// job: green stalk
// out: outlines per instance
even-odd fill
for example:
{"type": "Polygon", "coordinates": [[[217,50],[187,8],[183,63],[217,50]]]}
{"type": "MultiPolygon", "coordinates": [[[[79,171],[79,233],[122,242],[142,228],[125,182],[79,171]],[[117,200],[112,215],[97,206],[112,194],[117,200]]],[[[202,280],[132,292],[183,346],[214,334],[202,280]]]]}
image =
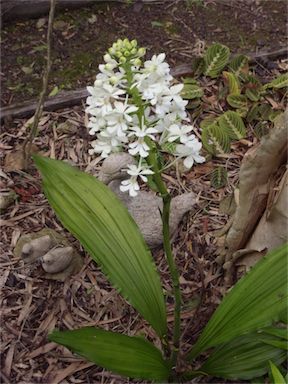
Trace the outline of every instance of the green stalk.
{"type": "MultiPolygon", "coordinates": [[[[162,218],[163,230],[163,243],[166,256],[172,281],[175,302],[174,311],[173,348],[172,346],[171,363],[172,368],[176,366],[179,349],[180,339],[180,328],[181,296],[179,280],[179,273],[174,260],[170,240],[170,230],[169,226],[170,212],[171,196],[168,191],[165,184],[162,179],[157,157],[157,150],[153,141],[147,138],[147,143],[150,147],[150,151],[147,162],[154,172],[153,179],[162,198],[163,204],[162,218]]],[[[144,106],[140,94],[135,86],[132,90],[131,88],[133,77],[131,67],[128,62],[124,67],[126,72],[129,89],[128,91],[132,97],[134,103],[138,108],[137,114],[140,126],[142,122],[142,117],[144,114],[144,106]]],[[[167,340],[162,340],[162,346],[167,354],[168,346],[167,340]]]]}
{"type": "Polygon", "coordinates": [[[174,312],[173,346],[172,350],[171,359],[172,367],[176,366],[179,349],[180,337],[180,328],[181,296],[179,280],[179,273],[173,256],[170,239],[170,227],[169,229],[170,212],[171,196],[168,191],[165,184],[162,179],[158,164],[157,157],[155,151],[151,147],[150,153],[148,157],[148,163],[152,168],[154,172],[153,179],[161,195],[163,203],[162,219],[163,227],[163,245],[167,260],[172,281],[173,288],[175,301],[174,312]]]}

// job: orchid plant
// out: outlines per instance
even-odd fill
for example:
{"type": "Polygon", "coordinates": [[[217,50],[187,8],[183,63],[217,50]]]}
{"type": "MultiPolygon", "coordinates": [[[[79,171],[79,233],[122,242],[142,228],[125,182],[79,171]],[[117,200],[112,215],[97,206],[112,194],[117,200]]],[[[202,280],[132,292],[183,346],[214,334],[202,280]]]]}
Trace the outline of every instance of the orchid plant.
{"type": "Polygon", "coordinates": [[[120,186],[121,190],[135,197],[140,189],[140,180],[158,192],[164,201],[161,215],[163,226],[163,243],[172,281],[174,297],[173,339],[169,340],[165,298],[154,260],[137,226],[123,205],[109,188],[94,177],[78,170],[63,162],[34,155],[35,162],[42,175],[45,194],[64,226],[76,237],[118,290],[152,327],[162,346],[161,350],[148,340],[138,336],[129,336],[92,327],[66,331],[54,331],[48,339],[70,348],[78,354],[107,369],[129,377],[167,382],[187,381],[198,375],[214,375],[218,377],[248,379],[261,376],[269,370],[269,360],[276,364],[282,364],[286,355],[283,349],[285,334],[273,322],[278,319],[284,322],[287,294],[285,287],[286,272],[285,268],[287,247],[283,246],[264,259],[228,293],[211,318],[192,349],[185,357],[186,373],[179,369],[181,296],[178,271],[172,251],[170,240],[169,223],[171,197],[162,177],[162,171],[180,159],[188,170],[195,163],[202,163],[205,159],[200,153],[202,144],[196,137],[185,109],[186,103],[181,96],[183,85],[177,83],[170,74],[169,66],[165,61],[165,54],[154,55],[151,60],[143,61],[146,49],[138,47],[136,40],[123,39],[113,44],[104,58],[105,63],[99,66],[100,71],[93,86],[88,87],[89,94],[86,111],[89,115],[89,133],[97,137],[91,144],[90,154],[99,154],[104,158],[115,152],[128,151],[137,162],[127,168],[127,177],[120,186]],[[194,363],[195,357],[214,348],[210,355],[199,368],[198,362],[194,363]],[[165,158],[172,160],[165,165],[163,159],[166,152],[165,158]]]}
{"type": "Polygon", "coordinates": [[[151,151],[156,150],[158,154],[168,151],[176,159],[184,159],[184,165],[188,170],[195,163],[201,163],[205,161],[204,157],[199,154],[202,145],[193,133],[193,125],[189,124],[189,118],[185,108],[187,102],[180,96],[184,84],[176,84],[170,73],[170,68],[165,59],[165,54],[154,55],[151,59],[144,62],[145,48],[138,48],[137,40],[119,39],[109,50],[104,57],[105,64],[98,65],[100,73],[96,76],[94,86],[87,87],[90,96],[86,99],[88,106],[85,111],[90,115],[88,127],[91,135],[97,135],[97,139],[91,142],[90,154],[99,154],[104,158],[113,152],[128,151],[137,161],[138,166],[132,165],[128,166],[127,173],[130,177],[122,182],[121,191],[129,191],[130,196],[136,196],[139,189],[138,179],[147,182],[147,175],[152,175],[158,172],[152,159],[151,151]]]}

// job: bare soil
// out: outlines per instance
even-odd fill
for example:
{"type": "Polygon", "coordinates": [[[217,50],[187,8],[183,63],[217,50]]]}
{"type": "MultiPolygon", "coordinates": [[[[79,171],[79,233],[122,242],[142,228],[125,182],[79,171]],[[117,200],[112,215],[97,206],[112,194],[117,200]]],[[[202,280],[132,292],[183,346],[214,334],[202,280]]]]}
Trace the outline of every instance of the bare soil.
{"type": "MultiPolygon", "coordinates": [[[[54,26],[53,65],[50,81],[49,92],[57,86],[59,90],[75,89],[93,82],[98,64],[102,62],[102,56],[110,45],[118,38],[126,37],[138,40],[140,46],[146,46],[150,55],[164,51],[171,66],[191,62],[192,57],[200,53],[204,46],[214,42],[219,42],[228,46],[233,53],[254,52],[258,50],[271,51],[286,45],[286,33],[287,5],[285,0],[235,0],[231,1],[221,0],[171,0],[158,4],[144,4],[140,1],[127,1],[127,4],[108,2],[94,5],[90,7],[67,11],[57,13],[54,26]]],[[[41,88],[43,69],[45,59],[47,16],[39,19],[15,21],[4,24],[1,37],[2,59],[2,90],[1,101],[3,105],[37,96],[41,88]]]]}

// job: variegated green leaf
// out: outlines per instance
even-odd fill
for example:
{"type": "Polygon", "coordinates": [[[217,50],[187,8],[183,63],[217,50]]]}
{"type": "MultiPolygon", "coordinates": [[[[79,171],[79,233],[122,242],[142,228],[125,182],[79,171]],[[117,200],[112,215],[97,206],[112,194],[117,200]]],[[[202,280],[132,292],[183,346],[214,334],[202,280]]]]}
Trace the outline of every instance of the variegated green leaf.
{"type": "Polygon", "coordinates": [[[245,94],[249,100],[254,101],[254,102],[259,100],[261,96],[258,90],[256,89],[251,88],[247,88],[245,92],[245,94]]]}
{"type": "Polygon", "coordinates": [[[260,107],[259,103],[254,103],[250,109],[249,110],[246,118],[248,122],[252,122],[254,120],[258,120],[260,116],[260,107]]]}
{"type": "Polygon", "coordinates": [[[275,79],[264,86],[264,89],[271,88],[279,89],[281,88],[288,87],[288,72],[283,74],[282,74],[275,79]]]}
{"type": "Polygon", "coordinates": [[[95,178],[78,170],[63,162],[42,157],[35,156],[35,162],[42,175],[44,191],[51,205],[64,226],[78,239],[90,255],[100,266],[112,283],[120,292],[140,313],[154,328],[159,336],[163,337],[166,333],[167,328],[165,304],[160,279],[151,255],[138,228],[125,207],[111,190],[95,178]]]}
{"type": "Polygon", "coordinates": [[[231,94],[227,96],[227,100],[228,104],[234,108],[246,108],[247,106],[247,99],[245,95],[236,94],[231,94]]]}
{"type": "Polygon", "coordinates": [[[200,127],[203,129],[208,126],[213,124],[216,123],[216,118],[213,116],[209,116],[205,118],[200,122],[200,127]]]}
{"type": "Polygon", "coordinates": [[[268,134],[270,129],[269,123],[266,121],[258,121],[253,128],[253,131],[255,135],[258,139],[260,139],[264,136],[268,134]]]}
{"type": "Polygon", "coordinates": [[[283,311],[287,310],[288,297],[287,286],[287,256],[288,246],[286,244],[272,251],[258,262],[228,293],[214,313],[207,324],[189,355],[190,360],[208,348],[232,341],[235,338],[245,334],[268,326],[279,319],[283,311]]]}
{"type": "Polygon", "coordinates": [[[233,111],[227,111],[218,118],[218,123],[221,129],[227,132],[227,133],[231,139],[235,139],[239,140],[245,137],[246,135],[246,129],[243,121],[240,115],[237,113],[233,111]]]}
{"type": "Polygon", "coordinates": [[[269,103],[264,103],[260,105],[259,106],[259,115],[261,120],[269,120],[269,115],[270,117],[271,112],[273,112],[273,110],[269,103]]]}
{"type": "Polygon", "coordinates": [[[167,381],[169,374],[169,365],[164,360],[160,352],[153,344],[141,337],[132,337],[91,327],[76,330],[60,332],[56,331],[49,335],[49,340],[65,346],[69,348],[77,354],[100,366],[119,374],[128,377],[140,379],[167,381]]]}
{"type": "Polygon", "coordinates": [[[225,168],[219,166],[215,169],[213,171],[211,175],[211,184],[215,189],[219,189],[223,187],[227,184],[227,172],[225,168]]]}
{"type": "Polygon", "coordinates": [[[192,69],[193,75],[194,77],[198,77],[204,73],[205,67],[205,62],[203,58],[197,58],[193,60],[192,65],[192,69]]]}
{"type": "MultiPolygon", "coordinates": [[[[262,335],[255,332],[237,338],[216,348],[201,367],[200,370],[212,376],[230,379],[237,379],[248,380],[266,374],[269,368],[268,365],[269,360],[273,360],[277,365],[285,360],[285,352],[277,347],[262,341],[262,335]]],[[[277,337],[269,336],[267,339],[271,341],[277,341],[277,337]]]]}
{"type": "Polygon", "coordinates": [[[213,78],[218,76],[229,61],[230,52],[229,48],[223,45],[219,44],[214,44],[209,47],[205,53],[204,57],[205,65],[205,75],[208,76],[213,77],[213,78]]]}
{"type": "Polygon", "coordinates": [[[231,60],[228,67],[230,72],[234,73],[235,76],[241,78],[241,75],[248,72],[248,57],[244,55],[237,55],[231,60]]]}
{"type": "Polygon", "coordinates": [[[219,125],[215,123],[207,126],[203,129],[202,134],[202,141],[203,145],[207,151],[213,155],[226,153],[230,151],[230,139],[227,133],[227,132],[222,129],[221,129],[219,125]]]}
{"type": "Polygon", "coordinates": [[[239,82],[237,78],[233,73],[225,71],[223,71],[223,76],[226,81],[227,81],[229,89],[229,94],[240,94],[240,86],[239,82]]]}
{"type": "Polygon", "coordinates": [[[196,84],[186,83],[184,83],[184,85],[183,89],[181,93],[182,98],[189,100],[197,98],[201,98],[203,96],[203,92],[204,93],[202,88],[196,84]]]}

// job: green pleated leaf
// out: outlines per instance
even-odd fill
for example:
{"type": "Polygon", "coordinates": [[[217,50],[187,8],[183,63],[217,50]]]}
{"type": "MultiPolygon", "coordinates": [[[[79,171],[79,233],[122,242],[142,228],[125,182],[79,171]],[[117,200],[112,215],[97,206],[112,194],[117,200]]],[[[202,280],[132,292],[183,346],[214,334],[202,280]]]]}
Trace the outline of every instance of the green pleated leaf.
{"type": "Polygon", "coordinates": [[[206,326],[189,355],[190,360],[196,356],[201,352],[213,346],[228,342],[234,338],[244,334],[270,325],[273,321],[277,321],[283,311],[287,309],[287,254],[288,248],[286,244],[281,247],[271,252],[265,256],[241,279],[237,283],[227,295],[226,295],[206,326]]]}
{"type": "Polygon", "coordinates": [[[260,116],[260,107],[259,103],[256,103],[252,105],[252,106],[249,110],[246,118],[248,122],[252,122],[254,120],[258,120],[260,116]]]}
{"type": "Polygon", "coordinates": [[[215,189],[219,189],[223,187],[227,184],[227,172],[225,168],[219,166],[215,169],[213,171],[211,175],[211,184],[215,189]]]}
{"type": "Polygon", "coordinates": [[[49,340],[65,346],[69,348],[77,354],[102,367],[119,374],[128,377],[140,379],[157,380],[167,380],[169,373],[169,366],[164,360],[160,352],[153,344],[141,337],[132,337],[91,327],[76,330],[60,332],[56,331],[49,335],[49,340]]]}
{"type": "Polygon", "coordinates": [[[201,98],[203,96],[203,92],[204,93],[202,88],[196,84],[186,83],[184,83],[184,85],[183,89],[181,93],[182,98],[189,100],[197,98],[201,98]]]}
{"type": "Polygon", "coordinates": [[[286,381],[277,367],[273,362],[269,361],[270,368],[270,372],[273,379],[273,384],[287,384],[287,382],[286,381]]]}
{"type": "Polygon", "coordinates": [[[219,125],[215,123],[207,126],[203,129],[202,134],[202,141],[203,145],[207,151],[213,155],[220,154],[228,153],[230,150],[230,139],[226,131],[222,129],[221,129],[219,125]]]}
{"type": "Polygon", "coordinates": [[[253,131],[255,135],[258,139],[262,139],[261,138],[269,133],[270,129],[269,123],[266,121],[258,121],[253,128],[253,131]]]}
{"type": "MultiPolygon", "coordinates": [[[[263,343],[261,339],[261,334],[253,333],[236,338],[230,342],[222,345],[216,348],[201,367],[200,370],[212,376],[230,379],[237,379],[248,380],[266,374],[269,368],[268,363],[271,360],[278,364],[282,363],[285,359],[286,355],[284,351],[270,344],[263,343]]],[[[270,341],[276,341],[274,336],[270,336],[270,341]]]]}
{"type": "Polygon", "coordinates": [[[231,94],[227,96],[227,100],[228,104],[234,108],[246,108],[247,106],[247,97],[244,95],[235,94],[231,94]]]}
{"type": "Polygon", "coordinates": [[[270,104],[264,103],[260,105],[259,106],[259,111],[260,119],[265,120],[269,120],[269,117],[273,110],[270,104]]]}
{"type": "Polygon", "coordinates": [[[284,74],[282,74],[272,81],[267,84],[263,87],[264,89],[271,88],[279,89],[281,88],[288,87],[288,72],[284,74]]]}
{"type": "Polygon", "coordinates": [[[229,48],[223,45],[219,44],[214,44],[209,47],[205,53],[204,57],[205,65],[205,75],[207,76],[214,77],[212,78],[217,77],[229,61],[230,52],[229,48]]]}
{"type": "Polygon", "coordinates": [[[261,96],[258,90],[256,89],[251,88],[247,88],[245,92],[245,94],[249,100],[254,101],[254,102],[259,100],[261,96]]]}
{"type": "Polygon", "coordinates": [[[197,58],[193,60],[192,65],[192,72],[194,77],[198,77],[204,73],[205,67],[205,62],[203,58],[197,58]]]}
{"type": "Polygon", "coordinates": [[[227,132],[230,138],[233,139],[239,140],[245,137],[246,135],[246,129],[243,121],[241,117],[237,112],[231,111],[227,111],[218,118],[218,123],[221,129],[227,132]]]}
{"type": "Polygon", "coordinates": [[[241,78],[241,75],[248,72],[248,57],[244,55],[237,55],[231,60],[228,67],[230,72],[234,73],[235,76],[241,78]]]}
{"type": "Polygon", "coordinates": [[[164,299],[160,279],[151,255],[137,226],[124,206],[111,190],[95,178],[78,170],[63,162],[42,157],[35,156],[35,162],[42,175],[44,191],[49,202],[64,226],[78,239],[90,255],[101,267],[103,271],[112,283],[120,292],[140,313],[153,327],[160,337],[166,334],[167,326],[164,299]]]}
{"type": "Polygon", "coordinates": [[[210,125],[214,124],[215,122],[216,124],[216,120],[215,116],[209,116],[205,118],[200,122],[200,127],[203,129],[210,125]]]}
{"type": "Polygon", "coordinates": [[[225,71],[223,71],[223,76],[226,81],[228,84],[229,90],[229,94],[240,94],[240,86],[239,82],[237,78],[233,73],[225,71]]]}

